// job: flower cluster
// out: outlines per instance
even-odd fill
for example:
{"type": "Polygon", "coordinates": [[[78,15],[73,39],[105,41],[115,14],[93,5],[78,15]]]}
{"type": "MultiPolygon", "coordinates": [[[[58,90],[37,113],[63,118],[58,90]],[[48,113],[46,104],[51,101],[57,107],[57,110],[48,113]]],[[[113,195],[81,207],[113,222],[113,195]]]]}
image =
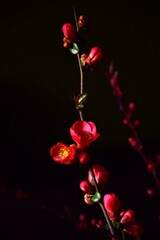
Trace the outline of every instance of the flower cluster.
{"type": "Polygon", "coordinates": [[[78,121],[77,121],[71,126],[70,130],[70,134],[74,143],[68,146],[63,143],[59,142],[54,146],[50,149],[50,155],[53,159],[53,160],[62,164],[74,164],[76,163],[85,164],[89,161],[90,157],[88,151],[87,153],[87,148],[88,150],[90,144],[97,139],[100,135],[101,134],[97,133],[96,126],[93,122],[88,122],[80,120],[78,121]]]}
{"type": "MultiPolygon", "coordinates": [[[[73,54],[77,54],[80,50],[77,44],[77,43],[79,36],[79,35],[72,23],[65,23],[62,27],[62,31],[64,36],[63,39],[63,47],[67,48],[71,49],[70,50],[73,54]]],[[[80,57],[81,65],[84,67],[93,67],[102,59],[103,53],[101,49],[99,47],[95,46],[93,47],[92,47],[88,53],[82,53],[80,57]]],[[[85,23],[84,16],[80,16],[78,22],[78,26],[83,27],[85,26],[85,23]]]]}
{"type": "MultiPolygon", "coordinates": [[[[88,150],[90,146],[100,135],[97,131],[96,125],[91,121],[85,121],[83,118],[83,114],[82,110],[87,96],[83,89],[83,74],[86,69],[91,69],[92,71],[103,56],[103,51],[97,46],[93,46],[87,53],[81,52],[81,48],[79,39],[80,37],[80,30],[86,29],[87,24],[84,16],[82,14],[77,21],[76,13],[75,15],[76,27],[70,23],[66,23],[62,26],[63,38],[63,47],[69,50],[72,54],[77,55],[80,72],[80,92],[75,99],[75,107],[79,114],[80,120],[77,121],[70,127],[69,132],[73,142],[68,146],[60,141],[50,149],[50,157],[56,162],[63,164],[70,164],[85,165],[88,169],[88,173],[87,178],[82,180],[79,185],[84,194],[84,202],[89,205],[98,204],[101,208],[105,218],[106,224],[100,219],[98,226],[110,232],[112,239],[116,240],[120,239],[119,232],[122,233],[123,240],[125,232],[134,236],[139,240],[140,236],[143,232],[143,229],[140,225],[136,224],[135,214],[133,210],[130,209],[121,211],[121,202],[115,193],[106,193],[106,188],[110,173],[105,167],[99,164],[92,164],[91,158],[88,150]]],[[[113,65],[110,65],[109,71],[106,75],[109,79],[115,93],[118,97],[122,97],[123,94],[117,82],[118,73],[113,71],[113,65]]],[[[127,119],[125,119],[126,125],[133,114],[134,107],[134,103],[129,104],[129,113],[127,119]]],[[[87,226],[83,215],[80,218],[80,226],[87,226]]]]}

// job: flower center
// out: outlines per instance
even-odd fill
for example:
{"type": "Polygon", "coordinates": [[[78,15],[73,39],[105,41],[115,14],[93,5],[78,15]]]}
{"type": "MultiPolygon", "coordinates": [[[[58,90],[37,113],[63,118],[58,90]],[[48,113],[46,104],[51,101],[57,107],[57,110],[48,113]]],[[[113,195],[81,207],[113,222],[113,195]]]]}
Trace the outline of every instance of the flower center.
{"type": "Polygon", "coordinates": [[[93,135],[91,133],[87,132],[84,134],[84,138],[87,139],[91,137],[93,135]]]}
{"type": "Polygon", "coordinates": [[[70,150],[66,148],[62,148],[64,147],[60,148],[59,153],[58,151],[58,156],[63,159],[67,157],[70,153],[70,150]]]}

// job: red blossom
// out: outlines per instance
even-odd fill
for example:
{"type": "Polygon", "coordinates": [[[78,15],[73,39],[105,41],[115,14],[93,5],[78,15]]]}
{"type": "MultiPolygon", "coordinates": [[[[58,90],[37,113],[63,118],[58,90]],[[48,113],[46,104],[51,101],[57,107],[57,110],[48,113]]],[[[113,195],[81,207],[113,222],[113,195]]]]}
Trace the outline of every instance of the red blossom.
{"type": "Polygon", "coordinates": [[[134,125],[136,128],[139,127],[140,123],[139,119],[137,119],[134,121],[134,125]]]}
{"type": "Polygon", "coordinates": [[[149,171],[155,171],[156,169],[156,164],[152,161],[150,161],[147,165],[148,172],[149,171]]]}
{"type": "Polygon", "coordinates": [[[133,210],[129,209],[130,210],[125,210],[120,213],[121,220],[119,221],[123,224],[134,224],[135,222],[135,214],[133,210]]]}
{"type": "Polygon", "coordinates": [[[82,213],[81,213],[78,220],[79,220],[77,224],[76,223],[76,228],[80,229],[84,229],[87,228],[88,225],[87,222],[86,216],[82,213]]]}
{"type": "Polygon", "coordinates": [[[140,235],[143,235],[141,234],[145,231],[144,230],[140,225],[134,224],[132,225],[130,225],[125,228],[124,231],[131,235],[135,236],[137,239],[138,240],[140,240],[140,235]]]}
{"type": "Polygon", "coordinates": [[[87,164],[85,163],[89,162],[90,158],[90,155],[86,152],[82,152],[79,157],[79,160],[80,164],[87,164]]]}
{"type": "MultiPolygon", "coordinates": [[[[92,167],[95,178],[95,179],[97,183],[100,188],[100,190],[102,190],[106,184],[108,180],[109,176],[109,172],[101,165],[95,164],[97,165],[93,165],[92,167]]],[[[94,185],[94,181],[93,177],[90,170],[89,172],[88,170],[88,181],[93,185],[94,185]]]]}
{"type": "Polygon", "coordinates": [[[57,162],[58,162],[62,164],[73,164],[77,162],[76,155],[76,146],[73,144],[69,146],[67,146],[64,144],[60,142],[58,143],[50,149],[50,155],[56,163],[57,162]]]}
{"type": "Polygon", "coordinates": [[[103,53],[101,49],[97,47],[93,47],[90,51],[90,52],[87,58],[86,57],[86,61],[88,65],[94,65],[102,59],[103,53]]]}
{"type": "Polygon", "coordinates": [[[104,205],[106,209],[108,214],[111,221],[115,221],[119,218],[120,206],[120,201],[118,197],[113,193],[109,193],[111,194],[105,194],[103,198],[104,205]]]}
{"type": "Polygon", "coordinates": [[[151,189],[147,189],[147,194],[148,196],[153,197],[154,196],[154,192],[153,189],[149,188],[151,189]]]}
{"type": "Polygon", "coordinates": [[[93,194],[93,187],[90,182],[86,181],[88,180],[84,180],[80,182],[80,189],[84,192],[88,194],[93,194]]]}
{"type": "Polygon", "coordinates": [[[95,141],[100,135],[100,134],[96,132],[96,127],[94,123],[92,122],[88,122],[80,120],[76,122],[75,122],[71,128],[70,129],[70,134],[72,138],[77,144],[80,150],[83,150],[87,148],[91,142],[95,141]]]}
{"type": "Polygon", "coordinates": [[[71,42],[77,41],[76,40],[77,36],[76,35],[76,31],[74,25],[73,25],[70,23],[65,23],[62,27],[62,31],[64,35],[65,39],[66,38],[71,42]]]}

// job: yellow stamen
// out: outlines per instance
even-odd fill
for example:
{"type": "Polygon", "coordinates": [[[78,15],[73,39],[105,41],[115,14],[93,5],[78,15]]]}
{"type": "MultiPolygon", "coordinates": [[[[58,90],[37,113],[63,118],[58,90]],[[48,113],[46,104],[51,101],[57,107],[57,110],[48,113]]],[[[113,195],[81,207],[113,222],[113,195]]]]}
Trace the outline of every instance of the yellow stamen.
{"type": "Polygon", "coordinates": [[[62,147],[62,149],[61,147],[58,153],[58,156],[63,159],[67,157],[70,153],[70,150],[66,148],[62,147]]]}

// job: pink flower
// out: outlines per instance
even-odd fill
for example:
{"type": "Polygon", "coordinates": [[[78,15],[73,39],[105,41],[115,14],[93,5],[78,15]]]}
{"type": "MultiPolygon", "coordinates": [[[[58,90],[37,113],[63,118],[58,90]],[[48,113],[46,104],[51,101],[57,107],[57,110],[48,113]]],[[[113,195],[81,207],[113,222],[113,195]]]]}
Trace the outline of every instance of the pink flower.
{"type": "Polygon", "coordinates": [[[77,162],[76,155],[76,148],[74,144],[70,145],[71,146],[66,146],[66,145],[60,142],[58,143],[50,149],[50,155],[56,163],[57,162],[58,162],[62,164],[73,164],[77,162]]]}
{"type": "Polygon", "coordinates": [[[94,65],[101,60],[103,53],[101,49],[97,47],[93,47],[90,51],[90,52],[87,58],[86,59],[87,64],[88,62],[88,65],[94,65]]]}
{"type": "Polygon", "coordinates": [[[62,31],[64,35],[65,39],[66,38],[71,42],[77,41],[76,40],[77,37],[76,36],[76,31],[74,27],[71,23],[65,23],[62,27],[62,31]]]}
{"type": "Polygon", "coordinates": [[[120,205],[120,201],[118,197],[113,193],[109,193],[111,194],[105,194],[103,198],[104,205],[111,220],[112,221],[116,221],[119,217],[120,205]]]}
{"type": "Polygon", "coordinates": [[[130,210],[122,211],[120,214],[121,220],[119,221],[123,224],[131,224],[135,223],[135,215],[134,211],[129,209],[130,210]]]}
{"type": "Polygon", "coordinates": [[[70,129],[70,134],[72,138],[77,144],[79,148],[79,149],[83,150],[87,148],[91,142],[95,141],[100,135],[100,134],[96,132],[96,127],[94,123],[92,122],[88,122],[80,120],[76,122],[75,122],[71,128],[70,129]]]}
{"type": "MultiPolygon", "coordinates": [[[[93,165],[92,167],[95,178],[95,179],[97,183],[100,188],[100,190],[102,190],[107,182],[109,177],[109,172],[101,165],[100,165],[96,164],[98,165],[93,165]]],[[[94,185],[94,181],[93,177],[90,170],[89,172],[88,170],[88,181],[93,185],[94,185]]]]}

